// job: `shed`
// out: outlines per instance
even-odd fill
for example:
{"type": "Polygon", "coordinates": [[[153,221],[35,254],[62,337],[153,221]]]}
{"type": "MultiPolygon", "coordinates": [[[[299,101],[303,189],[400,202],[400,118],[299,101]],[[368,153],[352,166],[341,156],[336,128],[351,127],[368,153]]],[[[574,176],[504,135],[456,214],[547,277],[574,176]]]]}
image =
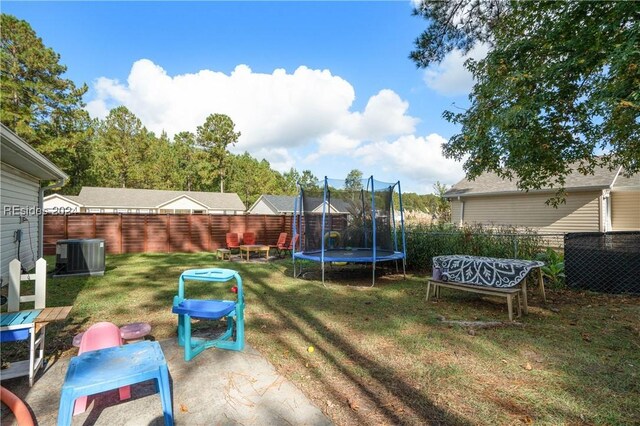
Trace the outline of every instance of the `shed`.
{"type": "Polygon", "coordinates": [[[36,259],[42,256],[43,212],[42,207],[43,195],[45,190],[61,186],[68,177],[65,173],[43,155],[39,153],[7,127],[0,123],[0,138],[1,142],[0,161],[1,172],[0,183],[0,202],[2,211],[0,253],[0,278],[3,286],[8,280],[9,262],[17,257],[22,263],[26,270],[34,268],[36,259]],[[41,182],[56,181],[53,185],[42,187],[41,182]]]}

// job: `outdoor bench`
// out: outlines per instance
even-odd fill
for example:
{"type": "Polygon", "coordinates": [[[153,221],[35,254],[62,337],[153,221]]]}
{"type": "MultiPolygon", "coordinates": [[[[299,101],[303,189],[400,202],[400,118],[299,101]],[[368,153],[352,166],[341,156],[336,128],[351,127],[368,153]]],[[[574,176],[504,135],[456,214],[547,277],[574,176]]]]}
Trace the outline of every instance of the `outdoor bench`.
{"type": "Polygon", "coordinates": [[[506,259],[461,255],[451,255],[433,257],[433,264],[434,272],[432,277],[428,280],[426,300],[428,301],[433,287],[434,295],[439,298],[441,287],[449,288],[481,294],[504,297],[507,301],[509,320],[513,320],[513,299],[516,299],[519,317],[521,313],[521,302],[524,313],[528,313],[526,278],[532,270],[537,270],[541,294],[546,302],[544,284],[540,267],[544,265],[544,262],[513,259],[506,259]]]}

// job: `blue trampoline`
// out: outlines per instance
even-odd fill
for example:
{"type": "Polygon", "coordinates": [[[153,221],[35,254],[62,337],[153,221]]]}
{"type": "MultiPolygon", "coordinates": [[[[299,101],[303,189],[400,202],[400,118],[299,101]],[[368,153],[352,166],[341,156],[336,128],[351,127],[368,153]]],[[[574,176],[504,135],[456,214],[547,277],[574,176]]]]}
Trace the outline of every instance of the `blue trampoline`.
{"type": "Polygon", "coordinates": [[[325,277],[325,263],[370,263],[373,267],[372,286],[375,285],[376,263],[391,261],[401,262],[404,275],[406,262],[406,243],[400,182],[388,183],[377,181],[373,177],[355,181],[330,179],[326,178],[315,186],[301,188],[294,209],[293,235],[299,235],[298,244],[293,250],[294,276],[299,276],[303,271],[296,268],[296,260],[309,260],[321,263],[323,285],[325,277]]]}

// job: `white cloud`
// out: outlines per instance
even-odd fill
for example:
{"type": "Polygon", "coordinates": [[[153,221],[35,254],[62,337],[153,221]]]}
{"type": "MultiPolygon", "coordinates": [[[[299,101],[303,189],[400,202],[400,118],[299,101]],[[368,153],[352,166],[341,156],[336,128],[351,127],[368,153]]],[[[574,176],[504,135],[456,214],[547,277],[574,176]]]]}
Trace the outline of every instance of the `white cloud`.
{"type": "Polygon", "coordinates": [[[449,184],[455,183],[464,176],[461,164],[449,159],[443,158],[441,146],[447,140],[437,134],[431,134],[425,137],[418,137],[414,135],[407,135],[390,142],[376,142],[361,146],[355,150],[354,155],[362,160],[364,164],[370,167],[379,167],[383,173],[395,173],[406,178],[412,183],[408,187],[420,193],[431,192],[433,183],[437,181],[449,184]]]}
{"type": "Polygon", "coordinates": [[[301,66],[291,74],[282,69],[277,69],[270,74],[254,73],[247,65],[238,65],[230,75],[208,70],[171,77],[161,67],[146,59],[135,61],[125,85],[113,80],[102,78],[95,83],[97,98],[89,103],[88,110],[102,116],[107,106],[114,104],[124,105],[140,118],[146,127],[157,133],[164,130],[170,135],[186,130],[193,131],[212,113],[223,113],[229,115],[242,133],[240,140],[244,149],[269,146],[295,146],[331,131],[337,121],[347,113],[355,97],[353,87],[340,77],[334,76],[327,70],[314,70],[301,66]]]}
{"type": "Polygon", "coordinates": [[[229,74],[204,69],[196,73],[170,76],[163,68],[149,60],[143,59],[135,62],[125,84],[113,79],[101,77],[94,82],[95,98],[87,103],[87,110],[95,117],[104,118],[110,109],[118,105],[124,105],[140,118],[145,126],[158,134],[164,130],[171,136],[180,131],[195,131],[210,113],[224,113],[232,118],[241,134],[237,150],[264,151],[267,159],[285,166],[291,164],[291,157],[284,158],[283,152],[267,148],[299,147],[318,140],[323,148],[314,158],[333,153],[332,140],[342,137],[340,144],[350,139],[349,146],[353,148],[353,140],[375,140],[413,132],[418,120],[406,114],[410,105],[391,90],[385,89],[370,98],[363,112],[351,112],[350,108],[355,98],[355,92],[350,83],[326,70],[313,70],[301,65],[292,74],[278,68],[270,74],[253,72],[247,65],[239,65],[229,74]]]}
{"type": "Polygon", "coordinates": [[[425,137],[415,136],[418,119],[409,115],[409,104],[392,90],[383,89],[371,97],[362,111],[354,111],[355,90],[349,82],[327,70],[315,70],[301,66],[291,73],[279,68],[270,73],[255,73],[246,65],[238,65],[230,74],[209,70],[171,76],[161,67],[146,59],[134,62],[126,83],[104,77],[97,79],[93,86],[94,98],[87,103],[87,109],[93,117],[104,118],[112,107],[123,105],[132,111],[148,129],[158,134],[164,130],[171,136],[180,131],[195,131],[210,113],[223,113],[230,116],[242,134],[233,152],[248,152],[256,158],[268,160],[274,169],[283,172],[293,167],[301,171],[309,167],[316,176],[340,177],[357,168],[367,175],[373,173],[383,179],[409,181],[402,187],[417,192],[430,192],[436,179],[451,184],[461,177],[461,166],[442,158],[440,146],[444,139],[434,134],[425,137]]]}
{"type": "Polygon", "coordinates": [[[468,94],[471,90],[474,84],[474,80],[472,74],[464,67],[464,63],[469,57],[478,60],[484,58],[488,52],[488,46],[485,44],[478,44],[466,55],[463,56],[462,51],[455,49],[446,55],[442,62],[437,65],[429,67],[424,73],[424,80],[427,86],[438,93],[445,95],[457,95],[468,94]]]}
{"type": "Polygon", "coordinates": [[[318,146],[317,151],[309,155],[305,158],[305,162],[311,163],[317,161],[320,157],[327,156],[338,155],[340,156],[349,155],[356,147],[360,145],[361,141],[356,139],[353,139],[338,132],[334,131],[319,138],[317,142],[318,146]]]}
{"type": "Polygon", "coordinates": [[[272,169],[276,170],[282,173],[288,171],[292,168],[296,168],[296,160],[286,148],[261,148],[251,153],[254,158],[260,159],[264,158],[268,160],[272,169]]]}
{"type": "Polygon", "coordinates": [[[415,131],[415,126],[419,120],[416,118],[406,115],[409,106],[408,102],[404,101],[392,90],[385,89],[370,98],[363,113],[355,112],[345,116],[340,124],[340,130],[350,137],[367,140],[379,140],[389,136],[394,136],[411,133],[415,131]]]}

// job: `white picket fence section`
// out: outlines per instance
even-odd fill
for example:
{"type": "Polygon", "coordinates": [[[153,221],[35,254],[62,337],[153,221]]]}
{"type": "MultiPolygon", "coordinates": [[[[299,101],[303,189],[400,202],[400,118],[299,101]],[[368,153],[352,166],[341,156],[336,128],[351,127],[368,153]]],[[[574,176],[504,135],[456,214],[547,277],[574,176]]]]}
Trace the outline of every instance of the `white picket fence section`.
{"type": "Polygon", "coordinates": [[[44,258],[40,258],[36,262],[35,274],[21,274],[21,262],[17,259],[12,260],[9,265],[9,283],[7,307],[8,312],[15,312],[20,310],[20,303],[35,302],[34,309],[42,309],[46,307],[46,276],[47,264],[44,258]],[[21,283],[24,281],[31,281],[35,279],[35,289],[34,294],[28,295],[21,295],[21,283]]]}

